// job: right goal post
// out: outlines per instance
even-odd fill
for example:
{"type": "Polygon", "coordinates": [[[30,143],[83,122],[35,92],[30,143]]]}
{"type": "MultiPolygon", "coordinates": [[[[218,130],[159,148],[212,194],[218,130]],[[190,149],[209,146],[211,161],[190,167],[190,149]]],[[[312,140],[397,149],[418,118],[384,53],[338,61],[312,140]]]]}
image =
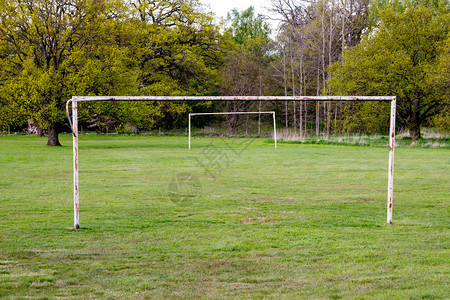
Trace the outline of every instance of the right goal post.
{"type": "Polygon", "coordinates": [[[262,112],[225,112],[205,113],[189,113],[188,124],[188,147],[190,151],[191,149],[191,117],[193,116],[208,115],[240,115],[247,114],[245,115],[254,114],[272,114],[273,118],[273,136],[275,147],[276,150],[277,146],[276,124],[275,112],[273,111],[266,111],[262,112]]]}

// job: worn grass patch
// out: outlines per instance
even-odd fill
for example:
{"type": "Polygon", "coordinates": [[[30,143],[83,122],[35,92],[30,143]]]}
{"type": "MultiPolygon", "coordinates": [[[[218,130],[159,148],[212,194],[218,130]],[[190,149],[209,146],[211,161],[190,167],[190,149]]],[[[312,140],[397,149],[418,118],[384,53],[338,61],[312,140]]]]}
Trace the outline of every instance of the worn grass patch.
{"type": "Polygon", "coordinates": [[[44,147],[45,139],[27,136],[0,137],[0,297],[21,298],[285,298],[449,298],[449,149],[400,148],[396,150],[394,193],[394,225],[386,225],[386,205],[388,149],[383,147],[283,144],[276,150],[262,139],[244,139],[194,138],[192,151],[187,151],[187,137],[101,136],[82,136],[80,140],[80,230],[73,230],[72,175],[72,159],[71,136],[62,136],[63,148],[44,147]]]}

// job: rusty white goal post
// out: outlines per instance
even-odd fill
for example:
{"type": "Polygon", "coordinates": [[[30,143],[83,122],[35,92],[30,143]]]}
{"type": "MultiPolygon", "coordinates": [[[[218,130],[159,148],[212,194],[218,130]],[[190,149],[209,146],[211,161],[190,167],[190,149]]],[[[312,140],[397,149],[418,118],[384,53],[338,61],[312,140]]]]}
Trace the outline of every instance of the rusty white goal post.
{"type": "Polygon", "coordinates": [[[271,114],[273,119],[273,137],[275,146],[275,150],[277,148],[277,144],[276,125],[276,121],[275,112],[273,111],[262,111],[258,112],[226,112],[204,113],[189,113],[188,122],[188,148],[190,151],[191,147],[191,118],[192,116],[213,115],[240,115],[259,114],[271,114]]]}
{"type": "Polygon", "coordinates": [[[396,100],[396,96],[75,96],[66,102],[66,110],[69,122],[72,128],[73,136],[73,167],[74,201],[74,228],[79,229],[79,178],[78,174],[79,170],[78,161],[78,116],[77,112],[78,106],[78,102],[99,101],[391,101],[390,112],[389,154],[388,177],[387,208],[387,223],[392,225],[393,191],[394,166],[395,132],[396,100]],[[69,109],[70,103],[72,106],[72,118],[70,118],[69,109]]]}

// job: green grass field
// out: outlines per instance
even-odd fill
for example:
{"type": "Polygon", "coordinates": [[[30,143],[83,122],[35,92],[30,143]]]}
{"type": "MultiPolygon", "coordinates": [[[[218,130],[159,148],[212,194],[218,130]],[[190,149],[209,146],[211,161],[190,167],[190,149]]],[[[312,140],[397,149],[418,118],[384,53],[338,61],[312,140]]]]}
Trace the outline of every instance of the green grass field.
{"type": "Polygon", "coordinates": [[[72,161],[71,135],[62,137],[63,148],[45,147],[45,138],[26,136],[0,136],[0,298],[111,298],[115,299],[144,298],[400,298],[450,298],[449,212],[450,168],[450,149],[396,148],[393,225],[386,225],[386,206],[388,149],[384,147],[291,144],[279,144],[277,150],[265,139],[244,139],[194,138],[192,151],[187,152],[187,137],[109,136],[81,136],[80,141],[80,230],[73,230],[72,161]]]}

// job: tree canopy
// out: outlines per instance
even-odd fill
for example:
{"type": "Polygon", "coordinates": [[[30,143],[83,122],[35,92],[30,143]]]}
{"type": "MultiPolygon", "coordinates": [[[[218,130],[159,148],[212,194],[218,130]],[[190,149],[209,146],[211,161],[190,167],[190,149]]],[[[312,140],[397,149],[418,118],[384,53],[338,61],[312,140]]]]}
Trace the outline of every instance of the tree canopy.
{"type": "Polygon", "coordinates": [[[239,44],[246,44],[249,39],[261,38],[268,42],[271,31],[269,24],[265,21],[263,15],[256,15],[253,5],[249,7],[249,8],[241,12],[235,9],[228,13],[227,20],[231,24],[228,30],[232,35],[235,42],[239,44]]]}
{"type": "Polygon", "coordinates": [[[47,129],[49,134],[48,145],[59,145],[58,132],[65,118],[64,109],[65,102],[73,94],[92,94],[132,93],[136,86],[132,79],[133,71],[129,63],[129,52],[114,42],[114,35],[110,34],[114,29],[116,20],[124,17],[122,4],[108,0],[28,0],[26,1],[0,1],[0,53],[1,57],[0,90],[2,100],[13,104],[10,106],[20,108],[18,112],[37,122],[42,129],[47,129]]]}
{"type": "MultiPolygon", "coordinates": [[[[218,90],[218,69],[223,59],[225,43],[211,15],[200,12],[198,1],[164,0],[151,1],[147,0],[129,2],[110,0],[28,0],[24,1],[0,1],[0,97],[1,101],[0,116],[2,124],[14,124],[26,118],[49,132],[48,145],[59,145],[58,133],[65,124],[64,103],[73,95],[133,95],[137,94],[156,95],[201,94],[213,93],[218,90]]],[[[99,126],[103,123],[112,121],[115,128],[130,122],[152,126],[157,120],[167,117],[172,119],[187,109],[187,105],[168,104],[161,106],[153,103],[117,104],[85,104],[87,109],[83,120],[90,126],[99,126]]]]}
{"type": "Polygon", "coordinates": [[[403,12],[397,12],[392,9],[386,9],[381,15],[381,24],[378,29],[365,36],[361,43],[346,52],[339,62],[335,63],[330,69],[334,76],[328,81],[329,92],[335,94],[394,95],[398,96],[398,118],[401,124],[408,129],[412,138],[416,139],[420,138],[420,126],[431,117],[441,112],[445,105],[444,97],[448,93],[448,87],[443,86],[440,80],[443,66],[448,59],[448,52],[442,51],[444,43],[449,36],[450,24],[449,14],[437,12],[429,8],[411,6],[403,12]]]}

